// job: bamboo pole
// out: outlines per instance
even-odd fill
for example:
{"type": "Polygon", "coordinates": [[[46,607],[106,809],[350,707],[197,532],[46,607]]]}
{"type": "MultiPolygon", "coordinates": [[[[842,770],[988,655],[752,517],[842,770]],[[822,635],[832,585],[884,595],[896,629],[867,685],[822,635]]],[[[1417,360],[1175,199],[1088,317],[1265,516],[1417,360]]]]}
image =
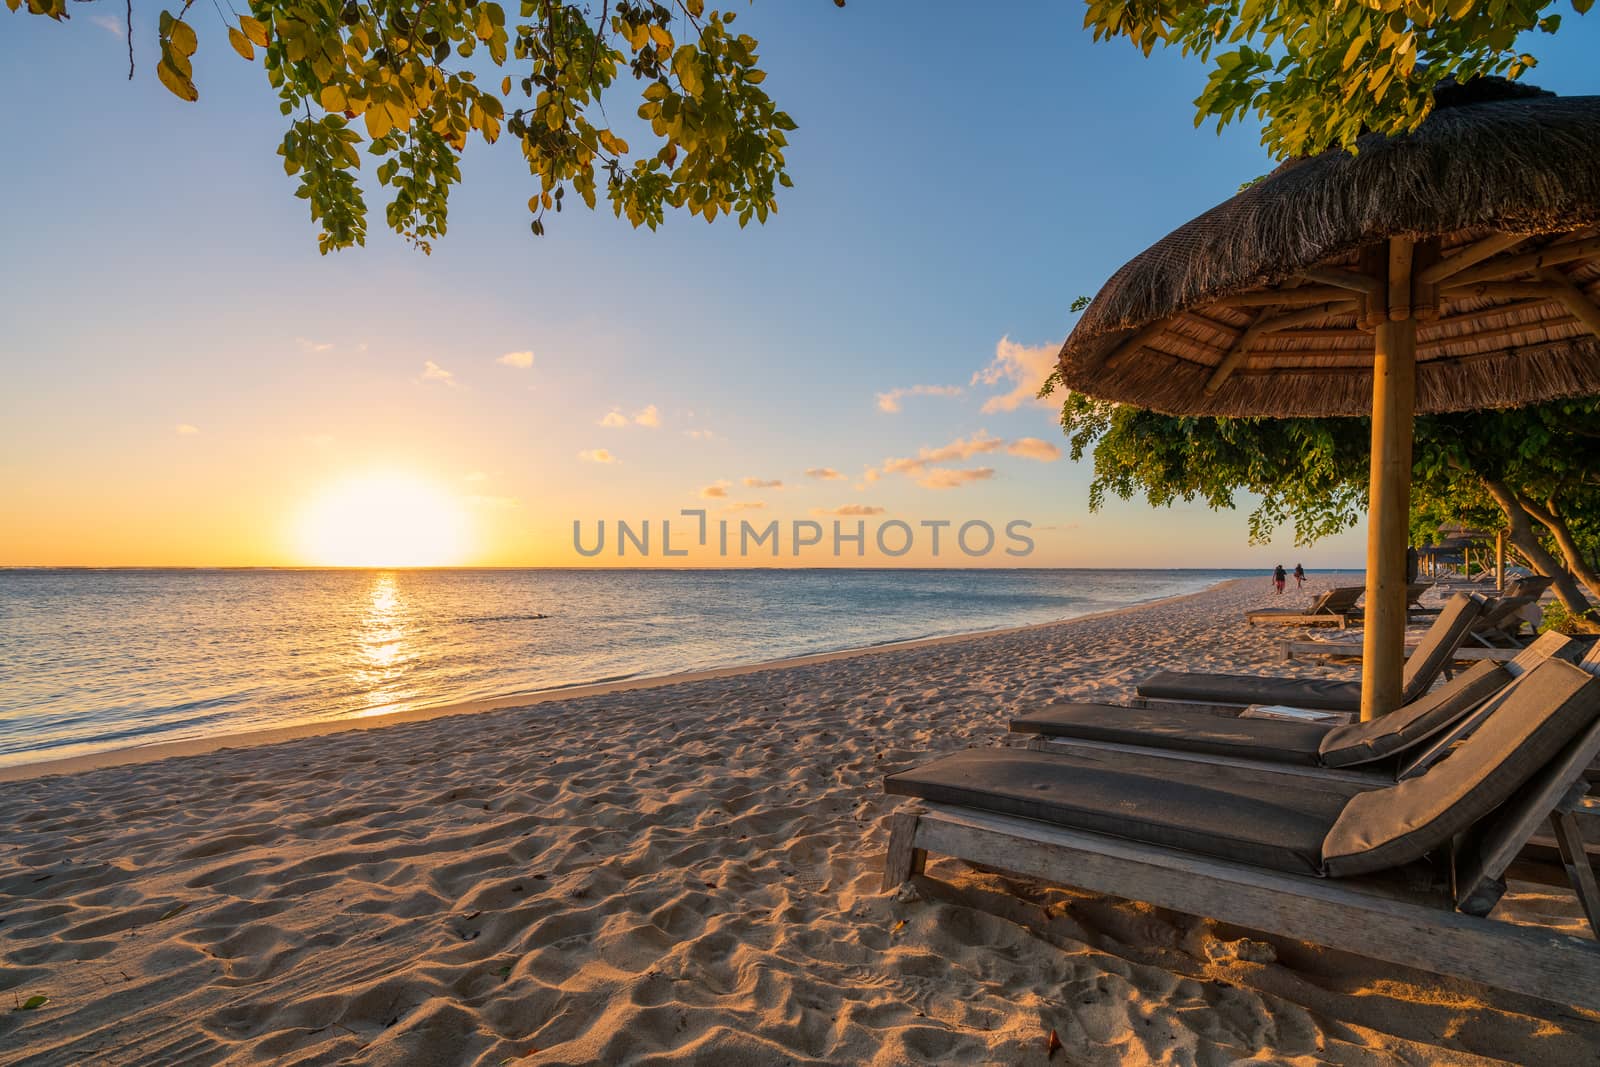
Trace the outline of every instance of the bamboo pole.
{"type": "Polygon", "coordinates": [[[1496,586],[1497,592],[1503,593],[1505,588],[1506,550],[1505,531],[1496,531],[1495,562],[1496,586]]]}
{"type": "Polygon", "coordinates": [[[1495,233],[1453,253],[1450,257],[1438,261],[1419,272],[1418,281],[1424,285],[1436,285],[1487,259],[1511,248],[1526,239],[1526,235],[1517,234],[1495,233]]]}
{"type": "Polygon", "coordinates": [[[1373,378],[1373,413],[1361,713],[1362,721],[1375,719],[1400,707],[1407,617],[1406,546],[1408,536],[1415,383],[1416,320],[1409,315],[1412,243],[1399,237],[1389,242],[1388,267],[1390,316],[1377,326],[1373,378]]]}
{"type": "Polygon", "coordinates": [[[1204,388],[1205,395],[1212,396],[1217,392],[1231,374],[1243,364],[1251,344],[1262,335],[1319,321],[1330,316],[1355,311],[1357,305],[1352,301],[1336,301],[1277,316],[1268,317],[1265,313],[1249,325],[1214,370],[1204,388]]]}
{"type": "Polygon", "coordinates": [[[1549,245],[1538,251],[1497,259],[1490,259],[1476,266],[1459,272],[1451,278],[1451,285],[1468,285],[1575,261],[1600,255],[1600,236],[1549,245]]]}

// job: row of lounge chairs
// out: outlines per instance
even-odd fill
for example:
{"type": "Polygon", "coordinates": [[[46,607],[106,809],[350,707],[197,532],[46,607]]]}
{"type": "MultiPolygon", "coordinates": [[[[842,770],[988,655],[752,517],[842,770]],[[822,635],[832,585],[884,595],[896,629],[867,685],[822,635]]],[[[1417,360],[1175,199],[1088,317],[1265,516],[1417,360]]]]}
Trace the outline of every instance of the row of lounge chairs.
{"type": "MultiPolygon", "coordinates": [[[[1357,606],[1365,591],[1363,586],[1334,587],[1320,595],[1308,607],[1295,609],[1259,609],[1246,612],[1246,620],[1253,626],[1267,624],[1305,626],[1334,625],[1344,629],[1361,621],[1364,613],[1357,606]]],[[[1542,576],[1533,576],[1511,582],[1501,596],[1501,603],[1519,599],[1519,607],[1535,603],[1551,585],[1552,579],[1542,576]]],[[[1427,583],[1411,583],[1407,589],[1409,613],[1413,615],[1431,614],[1435,610],[1421,607],[1420,598],[1433,586],[1427,583]]],[[[1510,620],[1515,609],[1508,609],[1505,620],[1510,620]]]]}
{"type": "MultiPolygon", "coordinates": [[[[1600,946],[1592,940],[1489,918],[1509,876],[1572,886],[1594,931],[1600,934],[1600,892],[1583,838],[1600,827],[1600,805],[1588,797],[1586,775],[1600,752],[1600,649],[1547,633],[1506,663],[1479,662],[1434,690],[1419,664],[1405,707],[1374,722],[1339,725],[1223,715],[1208,709],[1059,704],[1016,717],[1010,727],[1029,747],[970,749],[886,777],[885,791],[920,802],[891,816],[885,888],[920,875],[929,852],[1147,903],[1592,1010],[1600,1010],[1600,946]]],[[[1482,614],[1483,599],[1461,594],[1446,605],[1433,631],[1451,633],[1482,614]]]]}

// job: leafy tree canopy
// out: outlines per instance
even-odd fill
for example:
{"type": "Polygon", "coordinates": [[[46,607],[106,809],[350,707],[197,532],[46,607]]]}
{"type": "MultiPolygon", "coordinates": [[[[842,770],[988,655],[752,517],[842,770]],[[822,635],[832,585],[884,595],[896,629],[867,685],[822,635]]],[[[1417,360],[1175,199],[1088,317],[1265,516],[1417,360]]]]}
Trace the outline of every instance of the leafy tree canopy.
{"type": "MultiPolygon", "coordinates": [[[[1174,46],[1211,64],[1208,82],[1196,102],[1196,127],[1214,118],[1219,129],[1253,112],[1263,120],[1262,143],[1278,158],[1296,157],[1351,143],[1367,130],[1392,135],[1416,129],[1432,107],[1432,91],[1444,80],[1495,74],[1515,79],[1537,63],[1536,57],[1520,49],[1520,37],[1531,31],[1554,33],[1562,20],[1552,0],[1213,0],[1199,4],[1185,0],[1089,0],[1086,23],[1098,39],[1124,37],[1148,56],[1156,45],[1174,46]]],[[[1582,15],[1594,0],[1571,0],[1572,9],[1582,15]]]]}
{"type": "MultiPolygon", "coordinates": [[[[378,183],[392,190],[385,212],[387,226],[426,252],[446,228],[448,198],[469,140],[514,140],[538,186],[529,204],[536,236],[570,191],[592,208],[601,196],[634,226],[658,227],[670,207],[705,217],[736,215],[741,226],[776,210],[776,188],[792,184],[785,167],[786,134],[797,126],[764,91],[756,39],[734,30],[735,12],[706,9],[704,0],[609,0],[597,6],[553,0],[522,0],[513,21],[495,0],[250,0],[248,11],[224,26],[227,43],[246,63],[259,60],[290,124],[278,151],[317,225],[321,252],[366,243],[368,209],[360,180],[361,150],[375,158],[378,183]],[[605,93],[620,82],[650,134],[632,145],[605,120],[605,93]]],[[[160,13],[156,78],[186,102],[199,98],[191,63],[201,40],[187,0],[178,11],[160,13]]],[[[9,8],[61,20],[69,17],[67,0],[4,0],[9,8]]],[[[132,78],[132,0],[127,6],[132,78]]]]}
{"type": "MultiPolygon", "coordinates": [[[[1092,455],[1091,509],[1098,510],[1110,494],[1126,500],[1141,494],[1155,507],[1199,500],[1214,509],[1232,509],[1241,492],[1261,497],[1248,519],[1252,544],[1268,542],[1278,525],[1292,522],[1296,544],[1305,545],[1357,525],[1365,508],[1369,476],[1370,420],[1363,418],[1226,418],[1169,416],[1071,393],[1063,406],[1062,419],[1074,460],[1092,455]]],[[[1579,583],[1600,595],[1600,398],[1547,403],[1516,409],[1417,417],[1413,458],[1413,536],[1418,543],[1429,543],[1441,522],[1459,521],[1488,530],[1507,530],[1513,544],[1545,573],[1565,572],[1566,583],[1557,589],[1572,612],[1587,608],[1579,583]]]]}

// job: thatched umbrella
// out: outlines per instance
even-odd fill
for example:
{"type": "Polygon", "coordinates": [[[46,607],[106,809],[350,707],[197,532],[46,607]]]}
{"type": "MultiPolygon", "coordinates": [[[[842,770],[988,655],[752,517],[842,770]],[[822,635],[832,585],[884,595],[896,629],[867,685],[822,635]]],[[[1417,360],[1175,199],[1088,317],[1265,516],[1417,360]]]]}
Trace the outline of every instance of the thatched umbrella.
{"type": "Polygon", "coordinates": [[[1600,392],[1600,97],[1563,98],[1491,78],[1439,91],[1435,110],[1416,132],[1402,137],[1363,136],[1354,154],[1337,150],[1287,164],[1169,235],[1120,269],[1091,303],[1059,355],[1065,385],[1094,396],[1174,414],[1292,417],[1373,415],[1362,716],[1369,719],[1398,705],[1406,617],[1405,562],[1413,413],[1493,408],[1600,392]]]}

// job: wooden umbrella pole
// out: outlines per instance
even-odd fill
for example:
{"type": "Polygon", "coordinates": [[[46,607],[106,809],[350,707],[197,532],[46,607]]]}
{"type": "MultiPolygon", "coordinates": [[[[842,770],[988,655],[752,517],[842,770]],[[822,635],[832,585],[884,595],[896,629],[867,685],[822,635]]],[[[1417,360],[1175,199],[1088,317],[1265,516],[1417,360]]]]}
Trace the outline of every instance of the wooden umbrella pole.
{"type": "Polygon", "coordinates": [[[1411,315],[1411,241],[1395,238],[1390,240],[1388,271],[1389,316],[1377,326],[1375,346],[1361,719],[1366,722],[1400,707],[1407,617],[1406,547],[1408,539],[1415,386],[1416,321],[1411,315]]]}

